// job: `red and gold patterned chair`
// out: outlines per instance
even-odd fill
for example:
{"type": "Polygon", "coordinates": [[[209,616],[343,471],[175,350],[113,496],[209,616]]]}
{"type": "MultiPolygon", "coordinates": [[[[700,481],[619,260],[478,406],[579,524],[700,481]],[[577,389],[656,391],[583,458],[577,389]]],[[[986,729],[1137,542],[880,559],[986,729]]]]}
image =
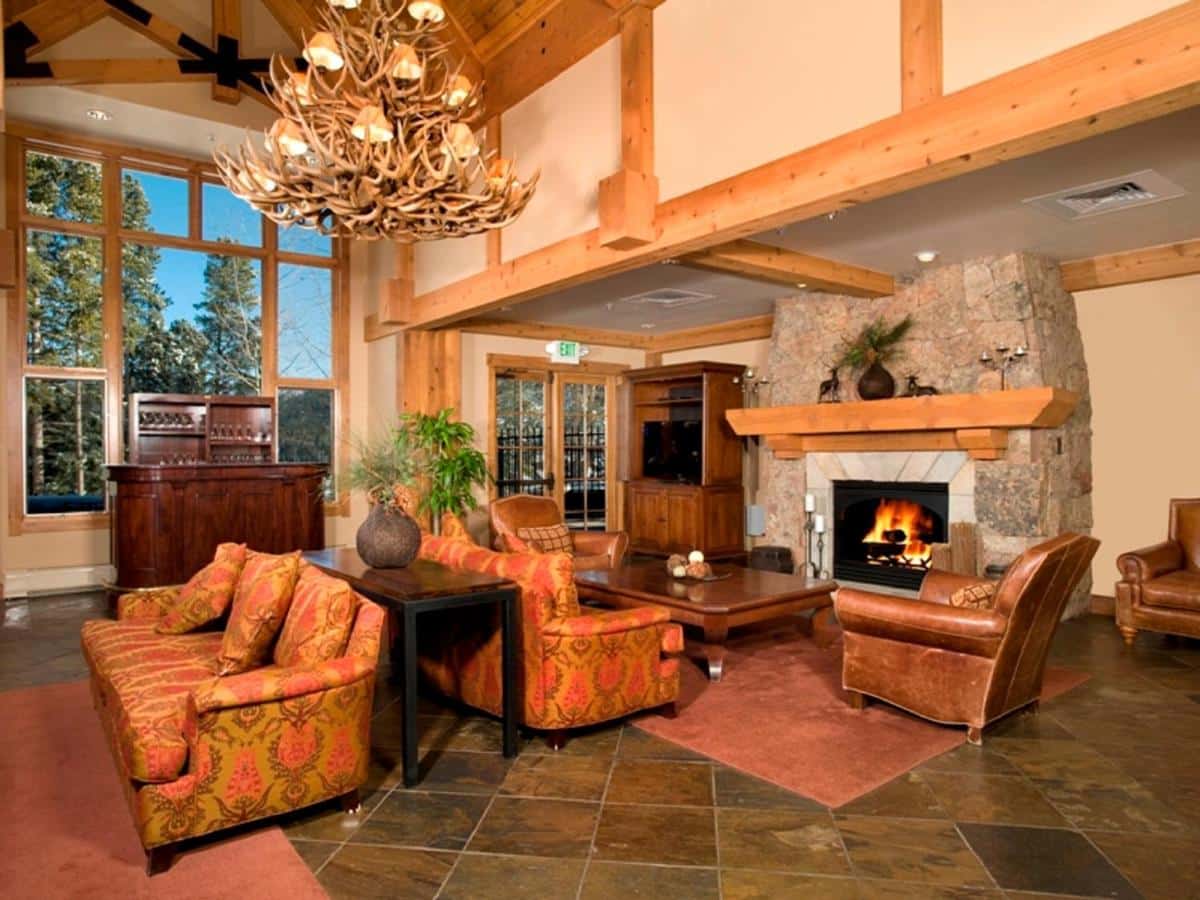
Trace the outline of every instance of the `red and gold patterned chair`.
{"type": "MultiPolygon", "coordinates": [[[[596,610],[579,605],[571,556],[564,553],[499,553],[473,543],[459,522],[447,516],[441,536],[425,535],[420,556],[454,569],[500,575],[520,586],[519,680],[523,696],[522,723],[530,728],[546,731],[552,748],[561,748],[567,729],[597,724],[650,708],[663,707],[672,715],[679,690],[679,655],[683,649],[683,633],[664,608],[649,607],[620,611],[596,610]]],[[[437,628],[426,628],[419,663],[423,674],[440,691],[478,709],[499,715],[502,707],[500,625],[495,615],[470,617],[455,613],[444,615],[437,628]]]]}
{"type": "MultiPolygon", "coordinates": [[[[215,630],[176,634],[160,634],[155,627],[172,609],[180,589],[166,588],[120,596],[117,619],[85,622],[81,638],[94,700],[116,762],[152,874],[168,865],[175,842],[339,797],[349,809],[357,805],[357,791],[367,778],[369,763],[369,728],[384,609],[353,594],[353,620],[339,656],[320,662],[292,665],[269,664],[238,674],[217,678],[223,633],[215,630]]],[[[298,599],[292,607],[301,628],[308,628],[312,609],[298,599]]],[[[288,640],[303,642],[294,622],[288,640]]]]}

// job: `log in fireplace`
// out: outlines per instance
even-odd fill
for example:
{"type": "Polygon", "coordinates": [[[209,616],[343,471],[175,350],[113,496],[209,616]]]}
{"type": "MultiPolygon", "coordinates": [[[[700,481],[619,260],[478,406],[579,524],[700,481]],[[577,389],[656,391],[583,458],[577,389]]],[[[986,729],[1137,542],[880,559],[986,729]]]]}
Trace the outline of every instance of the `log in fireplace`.
{"type": "Polygon", "coordinates": [[[835,579],[912,589],[917,589],[930,563],[932,544],[947,541],[948,486],[944,484],[905,482],[835,481],[834,485],[833,550],[835,579]]]}

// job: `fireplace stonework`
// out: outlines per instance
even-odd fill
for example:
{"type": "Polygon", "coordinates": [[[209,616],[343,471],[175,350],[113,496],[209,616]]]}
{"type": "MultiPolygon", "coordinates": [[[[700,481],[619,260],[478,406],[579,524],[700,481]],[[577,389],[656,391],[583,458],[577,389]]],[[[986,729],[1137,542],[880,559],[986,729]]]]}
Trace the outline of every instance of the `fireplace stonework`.
{"type": "MultiPolygon", "coordinates": [[[[1008,371],[1010,387],[1054,386],[1080,394],[1080,403],[1066,424],[1056,429],[1011,430],[1003,459],[971,461],[963,452],[814,453],[797,460],[777,459],[766,450],[762,494],[767,513],[767,542],[791,547],[801,561],[805,556],[802,514],[804,493],[817,494],[819,512],[832,512],[832,482],[839,479],[944,482],[950,485],[950,521],[974,521],[980,525],[982,564],[1007,564],[1027,548],[1066,530],[1090,532],[1092,521],[1091,409],[1087,369],[1072,296],[1063,289],[1057,263],[1029,254],[1013,254],[935,268],[901,283],[893,296],[875,300],[811,292],[777,302],[768,362],[769,394],[763,405],[812,404],[843,341],[879,315],[892,322],[910,313],[916,322],[898,360],[888,365],[901,386],[910,372],[945,393],[975,393],[999,389],[999,374],[983,371],[978,361],[981,350],[1025,344],[1030,355],[1008,371]]],[[[1086,610],[1090,594],[1089,576],[1067,609],[1070,616],[1086,610]]],[[[843,398],[854,397],[853,374],[843,372],[843,398]]],[[[826,547],[825,564],[830,568],[831,550],[826,547]]]]}

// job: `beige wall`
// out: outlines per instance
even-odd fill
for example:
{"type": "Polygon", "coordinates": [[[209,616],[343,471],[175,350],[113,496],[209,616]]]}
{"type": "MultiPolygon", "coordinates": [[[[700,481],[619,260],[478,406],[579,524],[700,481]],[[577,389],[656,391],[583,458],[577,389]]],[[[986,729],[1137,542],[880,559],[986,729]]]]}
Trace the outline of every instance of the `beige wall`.
{"type": "Polygon", "coordinates": [[[664,353],[663,358],[663,365],[681,363],[703,361],[738,364],[753,368],[762,373],[766,364],[770,341],[764,339],[740,342],[719,346],[664,353]]]}
{"type": "Polygon", "coordinates": [[[1200,392],[1200,275],[1078,293],[1077,310],[1090,377],[1093,406],[1094,534],[1102,543],[1093,567],[1095,593],[1112,596],[1116,575],[1115,560],[1118,554],[1166,539],[1168,499],[1200,496],[1200,477],[1196,449],[1200,444],[1200,417],[1195,413],[1200,392]]]}
{"type": "Polygon", "coordinates": [[[1177,4],[1178,0],[1016,0],[943,0],[944,90],[949,93],[1060,51],[1159,12],[1177,4]]]}

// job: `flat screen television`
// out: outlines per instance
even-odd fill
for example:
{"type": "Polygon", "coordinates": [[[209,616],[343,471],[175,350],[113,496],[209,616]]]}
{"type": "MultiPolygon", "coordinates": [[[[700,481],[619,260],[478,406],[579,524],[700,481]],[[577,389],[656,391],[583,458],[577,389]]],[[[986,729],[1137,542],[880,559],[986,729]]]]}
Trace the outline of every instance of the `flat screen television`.
{"type": "Polygon", "coordinates": [[[702,476],[702,430],[700,421],[643,422],[643,474],[646,478],[694,484],[700,483],[702,476]]]}

